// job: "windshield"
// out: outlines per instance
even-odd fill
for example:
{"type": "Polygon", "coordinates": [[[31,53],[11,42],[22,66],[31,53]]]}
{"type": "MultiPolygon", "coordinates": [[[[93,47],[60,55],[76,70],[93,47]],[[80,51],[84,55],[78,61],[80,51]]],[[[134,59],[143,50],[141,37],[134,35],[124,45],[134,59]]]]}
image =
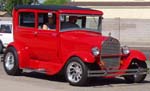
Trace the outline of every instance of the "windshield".
{"type": "Polygon", "coordinates": [[[61,31],[70,30],[86,30],[90,31],[101,32],[102,24],[101,26],[102,18],[100,15],[80,15],[66,14],[61,14],[60,18],[61,24],[61,31]]]}

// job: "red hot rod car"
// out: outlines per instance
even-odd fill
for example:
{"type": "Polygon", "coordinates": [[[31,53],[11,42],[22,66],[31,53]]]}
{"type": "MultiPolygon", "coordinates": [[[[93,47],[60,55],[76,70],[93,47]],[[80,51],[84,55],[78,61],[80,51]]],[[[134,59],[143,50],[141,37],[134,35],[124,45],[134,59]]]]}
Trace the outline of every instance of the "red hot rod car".
{"type": "Polygon", "coordinates": [[[107,78],[113,77],[120,76],[124,77],[126,81],[131,82],[142,82],[145,78],[148,70],[146,62],[146,58],[144,54],[136,50],[129,49],[128,47],[121,47],[120,42],[116,39],[110,36],[103,36],[101,32],[102,30],[102,17],[103,13],[102,11],[94,10],[88,8],[84,8],[73,6],[59,6],[51,5],[47,6],[39,5],[23,5],[21,6],[16,6],[13,11],[13,20],[14,38],[14,42],[9,44],[4,55],[4,63],[3,61],[5,71],[9,75],[18,75],[25,69],[29,69],[33,71],[45,73],[49,75],[53,75],[61,73],[65,76],[68,82],[72,85],[80,86],[81,85],[85,85],[89,77],[103,77],[107,78]]]}

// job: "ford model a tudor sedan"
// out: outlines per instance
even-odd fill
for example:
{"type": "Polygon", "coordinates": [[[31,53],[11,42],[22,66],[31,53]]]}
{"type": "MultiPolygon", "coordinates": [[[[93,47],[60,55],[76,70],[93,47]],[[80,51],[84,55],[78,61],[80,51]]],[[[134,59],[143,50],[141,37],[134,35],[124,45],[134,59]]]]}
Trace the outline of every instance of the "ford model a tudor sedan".
{"type": "Polygon", "coordinates": [[[16,6],[13,11],[13,20],[14,38],[14,42],[9,44],[4,55],[4,69],[8,75],[18,75],[25,69],[48,74],[49,75],[53,75],[61,73],[65,76],[68,82],[72,85],[80,86],[85,84],[90,77],[95,77],[114,78],[118,76],[124,77],[127,82],[141,82],[145,79],[148,69],[146,63],[146,58],[143,53],[136,50],[129,49],[128,47],[121,47],[120,42],[116,39],[110,36],[103,36],[101,32],[102,20],[103,11],[94,10],[87,8],[83,8],[72,6],[55,6],[51,5],[47,6],[39,5],[34,5],[30,6],[26,5],[24,6],[16,6]]]}

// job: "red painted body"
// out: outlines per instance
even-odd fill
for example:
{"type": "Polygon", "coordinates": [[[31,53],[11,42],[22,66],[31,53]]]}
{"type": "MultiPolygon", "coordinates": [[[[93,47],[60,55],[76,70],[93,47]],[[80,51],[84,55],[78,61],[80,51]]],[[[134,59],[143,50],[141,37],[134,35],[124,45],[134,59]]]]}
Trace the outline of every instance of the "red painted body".
{"type": "MultiPolygon", "coordinates": [[[[102,34],[97,32],[76,30],[71,31],[60,31],[60,25],[59,18],[60,14],[89,14],[102,16],[103,12],[95,10],[61,10],[55,11],[56,15],[56,31],[41,31],[38,29],[37,18],[37,13],[42,12],[49,12],[49,10],[28,9],[21,9],[15,10],[14,8],[13,14],[13,18],[14,38],[14,42],[8,45],[10,46],[7,47],[12,46],[17,50],[19,61],[19,67],[22,69],[26,68],[33,69],[39,69],[44,68],[49,75],[54,75],[61,71],[67,62],[71,57],[76,56],[86,63],[91,63],[91,64],[96,62],[98,65],[100,61],[101,62],[100,58],[98,57],[93,56],[90,49],[96,46],[100,49],[102,44],[108,37],[102,36],[102,34]],[[19,12],[34,12],[35,14],[35,19],[36,23],[35,24],[35,28],[30,28],[22,27],[18,25],[20,23],[18,22],[19,16],[19,12]],[[98,60],[99,62],[95,61],[98,60]]],[[[131,50],[130,54],[125,56],[121,54],[120,54],[122,62],[122,63],[119,68],[120,69],[127,69],[129,65],[133,59],[137,59],[140,61],[145,61],[146,57],[140,52],[139,51],[131,50]]]]}

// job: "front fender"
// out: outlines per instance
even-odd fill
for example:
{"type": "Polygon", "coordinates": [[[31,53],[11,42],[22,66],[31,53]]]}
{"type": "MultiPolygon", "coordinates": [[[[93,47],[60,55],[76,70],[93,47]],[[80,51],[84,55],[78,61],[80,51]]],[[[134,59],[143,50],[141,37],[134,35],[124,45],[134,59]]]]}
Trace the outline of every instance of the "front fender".
{"type": "Polygon", "coordinates": [[[26,68],[29,64],[29,59],[30,61],[29,56],[28,48],[24,46],[23,45],[18,43],[13,42],[11,43],[7,46],[7,48],[10,47],[14,47],[16,49],[19,63],[19,68],[26,68]]]}
{"type": "Polygon", "coordinates": [[[130,54],[127,56],[122,58],[122,62],[123,60],[121,67],[121,69],[127,69],[131,62],[135,59],[136,59],[140,61],[146,61],[146,56],[141,52],[137,50],[130,50],[130,54]]]}
{"type": "Polygon", "coordinates": [[[132,60],[134,58],[139,60],[142,61],[146,61],[146,56],[144,55],[145,54],[137,50],[130,50],[130,55],[129,56],[132,60]]]}
{"type": "Polygon", "coordinates": [[[68,56],[66,60],[68,60],[72,57],[76,57],[75,56],[80,58],[83,62],[90,63],[94,63],[95,62],[95,58],[91,53],[85,52],[74,52],[72,53],[68,56]]]}

